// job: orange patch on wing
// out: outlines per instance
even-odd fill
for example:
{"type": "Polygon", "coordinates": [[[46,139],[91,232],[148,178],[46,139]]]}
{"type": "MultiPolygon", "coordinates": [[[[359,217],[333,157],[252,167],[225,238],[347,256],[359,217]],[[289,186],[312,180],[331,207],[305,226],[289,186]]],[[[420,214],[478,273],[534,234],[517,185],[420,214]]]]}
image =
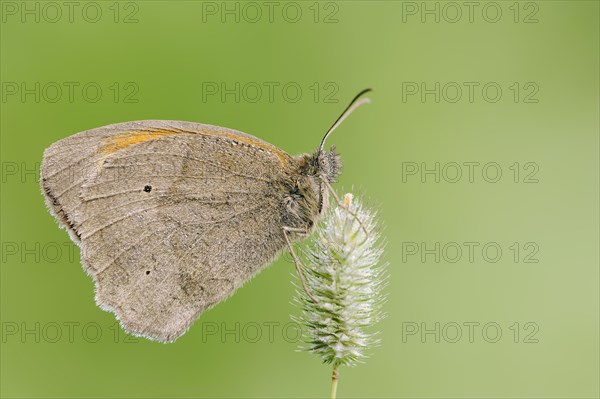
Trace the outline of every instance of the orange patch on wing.
{"type": "Polygon", "coordinates": [[[156,129],[158,130],[137,131],[129,132],[117,135],[108,139],[104,147],[102,147],[101,152],[105,155],[109,155],[126,148],[132,145],[137,144],[167,136],[177,134],[180,132],[163,129],[156,129]]]}
{"type": "Polygon", "coordinates": [[[106,156],[110,155],[120,150],[127,148],[132,145],[177,134],[199,134],[207,136],[222,137],[226,138],[262,149],[277,156],[280,162],[283,166],[287,166],[291,158],[287,153],[272,145],[252,138],[224,132],[192,131],[177,129],[174,130],[161,128],[153,129],[133,131],[120,134],[108,139],[105,145],[101,150],[102,154],[106,156]]]}

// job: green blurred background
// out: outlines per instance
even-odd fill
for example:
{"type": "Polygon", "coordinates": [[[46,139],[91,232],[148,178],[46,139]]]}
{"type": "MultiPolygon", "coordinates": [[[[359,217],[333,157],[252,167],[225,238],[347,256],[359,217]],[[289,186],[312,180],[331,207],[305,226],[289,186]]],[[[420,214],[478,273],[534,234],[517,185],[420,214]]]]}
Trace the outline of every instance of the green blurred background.
{"type": "Polygon", "coordinates": [[[339,397],[484,398],[590,398],[599,396],[598,141],[599,3],[595,1],[481,2],[466,3],[377,1],[253,3],[181,1],[14,2],[2,1],[1,50],[2,263],[1,270],[1,396],[6,397],[102,398],[107,397],[326,397],[331,369],[313,355],[295,351],[299,343],[289,315],[299,313],[293,305],[292,264],[282,257],[226,301],[204,314],[185,336],[169,346],[128,336],[116,326],[114,316],[94,306],[92,281],[79,266],[79,251],[46,211],[35,172],[46,146],[75,132],[116,122],[145,119],[189,120],[240,129],[268,141],[293,154],[313,150],[330,124],[359,89],[373,86],[372,104],[354,113],[330,139],[342,153],[345,167],[337,189],[362,193],[378,207],[385,223],[390,277],[387,317],[379,326],[383,342],[364,365],[341,369],[339,397]]]}

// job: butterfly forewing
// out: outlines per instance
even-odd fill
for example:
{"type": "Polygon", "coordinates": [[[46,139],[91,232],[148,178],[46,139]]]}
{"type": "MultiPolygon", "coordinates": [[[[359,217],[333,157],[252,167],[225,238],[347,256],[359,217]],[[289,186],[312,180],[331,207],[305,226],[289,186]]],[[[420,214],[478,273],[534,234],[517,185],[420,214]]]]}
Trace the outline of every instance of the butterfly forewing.
{"type": "Polygon", "coordinates": [[[224,299],[276,256],[285,246],[282,230],[283,191],[272,189],[285,180],[284,167],[294,159],[272,145],[244,133],[208,125],[174,121],[141,121],[108,126],[83,132],[57,142],[46,151],[42,167],[42,185],[49,207],[74,240],[80,244],[84,268],[96,281],[96,302],[105,309],[114,312],[127,331],[161,341],[172,341],[184,333],[202,311],[224,299]]]}

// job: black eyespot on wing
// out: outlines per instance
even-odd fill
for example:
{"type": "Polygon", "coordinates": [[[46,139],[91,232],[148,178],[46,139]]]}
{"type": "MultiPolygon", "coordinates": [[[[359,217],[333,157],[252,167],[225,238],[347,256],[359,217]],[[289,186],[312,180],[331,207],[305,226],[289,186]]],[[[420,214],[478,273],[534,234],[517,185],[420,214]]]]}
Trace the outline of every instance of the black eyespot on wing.
{"type": "Polygon", "coordinates": [[[145,192],[151,192],[152,188],[150,185],[146,185],[143,190],[145,192]]]}
{"type": "Polygon", "coordinates": [[[144,273],[147,275],[151,274],[150,273],[150,271],[148,270],[144,273]]]}

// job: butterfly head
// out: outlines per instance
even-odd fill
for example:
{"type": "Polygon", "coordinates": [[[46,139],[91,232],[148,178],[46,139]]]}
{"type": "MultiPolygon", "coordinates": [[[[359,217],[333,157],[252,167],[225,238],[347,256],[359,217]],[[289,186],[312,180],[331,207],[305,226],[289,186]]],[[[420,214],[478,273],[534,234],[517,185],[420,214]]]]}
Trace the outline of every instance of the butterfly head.
{"type": "Polygon", "coordinates": [[[335,183],[341,173],[342,164],[340,155],[336,151],[335,146],[332,146],[328,152],[320,149],[313,154],[311,158],[311,163],[313,164],[314,172],[318,177],[326,179],[330,183],[335,183]]]}
{"type": "Polygon", "coordinates": [[[341,171],[341,161],[333,146],[328,152],[318,149],[313,154],[302,154],[296,157],[296,166],[291,174],[287,194],[284,201],[287,212],[285,223],[287,226],[305,228],[310,232],[328,206],[329,198],[328,186],[336,181],[341,171]]]}

